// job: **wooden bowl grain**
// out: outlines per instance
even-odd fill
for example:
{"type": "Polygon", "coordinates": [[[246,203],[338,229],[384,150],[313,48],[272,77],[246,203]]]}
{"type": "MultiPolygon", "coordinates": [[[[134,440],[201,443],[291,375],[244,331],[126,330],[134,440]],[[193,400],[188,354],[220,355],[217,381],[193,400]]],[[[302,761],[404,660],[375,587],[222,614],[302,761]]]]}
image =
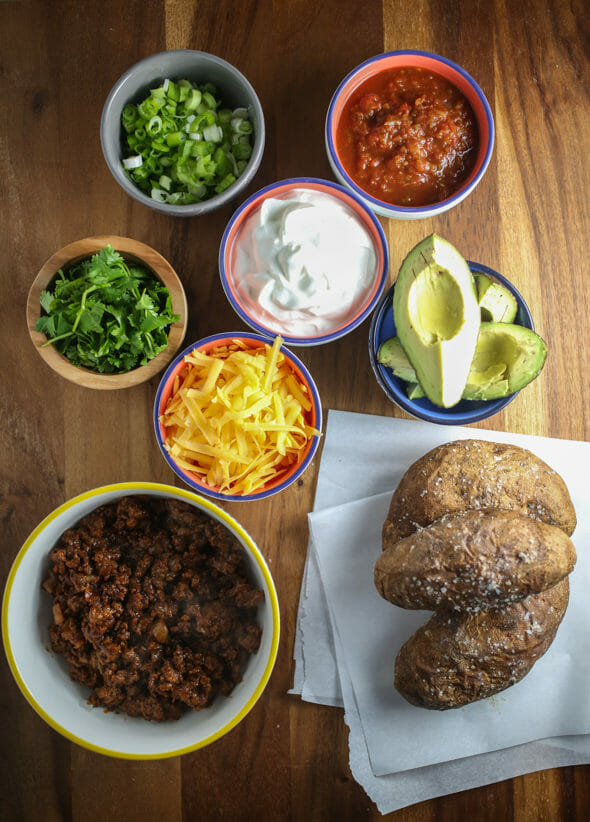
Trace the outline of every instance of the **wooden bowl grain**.
{"type": "Polygon", "coordinates": [[[184,339],[187,323],[187,305],[186,296],[181,282],[171,265],[154,249],[140,241],[118,236],[105,235],[81,239],[66,246],[53,254],[44,264],[35,278],[29,291],[26,308],[27,324],[31,339],[38,353],[47,364],[62,377],[78,385],[94,389],[109,390],[127,388],[147,381],[164,369],[177,352],[184,339]],[[180,319],[169,329],[168,346],[146,365],[122,374],[101,374],[72,364],[51,345],[44,346],[48,338],[34,329],[41,312],[40,299],[41,291],[47,288],[59,269],[68,267],[94,254],[109,244],[127,260],[141,264],[150,269],[169,290],[173,313],[180,315],[180,319]]]}

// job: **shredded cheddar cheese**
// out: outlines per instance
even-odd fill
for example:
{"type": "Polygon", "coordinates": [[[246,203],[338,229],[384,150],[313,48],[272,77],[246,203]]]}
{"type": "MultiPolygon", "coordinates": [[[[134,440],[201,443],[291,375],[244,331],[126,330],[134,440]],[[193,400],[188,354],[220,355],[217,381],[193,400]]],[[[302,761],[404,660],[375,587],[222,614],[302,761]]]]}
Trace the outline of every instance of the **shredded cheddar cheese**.
{"type": "Polygon", "coordinates": [[[179,467],[194,474],[213,489],[233,495],[245,495],[255,492],[277,479],[299,460],[308,440],[320,433],[305,420],[312,406],[307,388],[298,378],[281,351],[282,338],[276,337],[273,344],[253,349],[238,340],[207,352],[194,351],[185,357],[183,367],[175,379],[172,391],[159,422],[166,430],[165,446],[179,467]]]}

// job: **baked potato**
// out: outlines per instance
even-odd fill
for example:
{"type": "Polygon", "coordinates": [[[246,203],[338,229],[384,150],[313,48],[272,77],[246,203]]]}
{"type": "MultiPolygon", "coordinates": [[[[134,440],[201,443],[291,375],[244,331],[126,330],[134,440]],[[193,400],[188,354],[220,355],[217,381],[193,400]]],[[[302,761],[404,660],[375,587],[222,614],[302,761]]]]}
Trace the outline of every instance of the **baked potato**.
{"type": "Polygon", "coordinates": [[[435,448],[416,461],[404,475],[392,497],[388,515],[383,527],[384,546],[388,546],[446,515],[470,509],[482,509],[493,508],[516,511],[560,528],[570,537],[576,526],[575,511],[563,479],[543,461],[528,450],[512,445],[471,439],[449,442],[435,448]]]}
{"type": "Polygon", "coordinates": [[[499,608],[550,588],[570,573],[576,563],[576,553],[572,542],[561,529],[513,511],[486,509],[449,514],[395,543],[387,535],[385,549],[374,566],[375,587],[385,599],[405,609],[450,610],[476,612],[489,607],[499,608]]]}
{"type": "Polygon", "coordinates": [[[566,576],[557,586],[499,610],[483,610],[478,613],[438,612],[403,645],[396,659],[394,681],[396,689],[409,703],[426,708],[440,710],[460,707],[472,702],[492,696],[521,680],[550,646],[566,610],[569,596],[569,581],[566,576]]]}

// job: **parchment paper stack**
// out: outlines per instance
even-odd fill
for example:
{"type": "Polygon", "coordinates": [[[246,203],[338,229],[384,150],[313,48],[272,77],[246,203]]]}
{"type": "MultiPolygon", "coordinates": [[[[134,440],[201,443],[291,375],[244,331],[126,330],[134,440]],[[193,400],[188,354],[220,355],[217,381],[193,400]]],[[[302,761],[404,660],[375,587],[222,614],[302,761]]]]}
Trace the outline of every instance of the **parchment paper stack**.
{"type": "Polygon", "coordinates": [[[586,557],[590,534],[590,500],[587,493],[590,458],[590,444],[467,428],[442,427],[415,421],[329,411],[313,513],[309,514],[310,535],[306,567],[301,592],[294,655],[297,667],[292,692],[307,701],[343,707],[348,728],[351,772],[383,814],[429,798],[494,782],[537,770],[590,762],[590,606],[586,593],[590,588],[590,558],[586,557]],[[380,598],[373,586],[373,564],[381,549],[381,529],[392,493],[407,468],[415,459],[442,442],[468,437],[514,443],[532,451],[562,475],[569,489],[579,522],[573,537],[579,560],[571,576],[570,606],[551,648],[522,682],[490,699],[448,712],[429,711],[409,705],[393,689],[393,663],[400,646],[427,617],[427,613],[401,610],[380,598]]]}

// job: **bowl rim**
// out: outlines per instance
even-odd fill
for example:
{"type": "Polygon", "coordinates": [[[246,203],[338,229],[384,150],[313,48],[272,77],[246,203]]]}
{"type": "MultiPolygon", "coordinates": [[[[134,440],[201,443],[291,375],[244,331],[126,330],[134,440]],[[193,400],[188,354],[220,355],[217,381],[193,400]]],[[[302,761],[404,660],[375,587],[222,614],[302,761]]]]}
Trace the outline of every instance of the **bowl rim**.
{"type": "MultiPolygon", "coordinates": [[[[385,313],[391,308],[393,294],[395,287],[395,282],[383,296],[372,317],[368,343],[370,363],[377,382],[389,400],[414,418],[440,425],[467,425],[487,419],[504,409],[518,395],[518,391],[505,397],[493,400],[472,401],[478,403],[478,407],[471,410],[453,411],[458,405],[448,409],[437,408],[424,397],[417,402],[408,398],[397,384],[402,381],[388,373],[387,367],[377,363],[377,341],[385,313]],[[421,401],[428,403],[428,407],[424,408],[417,403],[421,401]],[[394,390],[393,385],[397,390],[393,396],[394,390]]],[[[472,273],[483,273],[496,280],[510,291],[517,300],[518,308],[524,322],[516,323],[534,330],[534,324],[529,307],[517,288],[503,275],[482,263],[466,260],[472,273]]],[[[460,403],[471,401],[461,400],[460,403]]]]}
{"type": "Polygon", "coordinates": [[[458,64],[446,57],[429,51],[412,49],[405,49],[380,53],[370,58],[353,68],[339,84],[331,98],[325,121],[325,142],[330,163],[337,176],[370,206],[384,216],[397,215],[416,218],[432,216],[445,211],[460,203],[478,184],[486,171],[492,156],[495,139],[494,121],[490,105],[482,89],[472,76],[458,64]],[[392,204],[374,197],[355,183],[340,161],[332,136],[332,124],[335,106],[342,91],[355,76],[365,68],[384,59],[399,56],[418,56],[449,67],[459,74],[473,90],[483,108],[488,131],[488,140],[485,153],[480,166],[470,176],[458,190],[445,199],[429,205],[409,207],[392,204]]]}
{"type": "Polygon", "coordinates": [[[172,265],[155,249],[143,242],[130,238],[117,235],[97,235],[73,241],[55,252],[42,264],[29,289],[26,304],[26,320],[30,338],[38,354],[51,369],[69,381],[88,388],[110,390],[128,388],[147,381],[159,373],[175,355],[184,340],[188,319],[188,304],[183,285],[172,265]],[[126,259],[135,259],[151,271],[169,289],[173,313],[180,313],[180,319],[170,326],[167,347],[146,364],[124,373],[102,374],[80,366],[75,366],[52,346],[43,347],[48,337],[35,329],[35,324],[41,313],[39,299],[41,290],[47,287],[60,269],[90,257],[109,244],[126,259]]]}
{"type": "MultiPolygon", "coordinates": [[[[259,169],[264,151],[266,136],[264,112],[258,96],[253,86],[244,74],[230,62],[212,53],[195,49],[172,49],[157,52],[139,60],[127,69],[116,81],[109,92],[102,109],[100,124],[100,141],[104,159],[114,179],[125,192],[139,203],[159,212],[173,216],[197,216],[224,206],[238,196],[241,191],[249,185],[259,169]],[[123,95],[126,84],[131,80],[138,69],[156,64],[166,56],[182,56],[203,58],[220,67],[239,80],[251,98],[245,105],[254,109],[257,121],[254,125],[254,138],[251,156],[245,169],[238,179],[225,191],[199,203],[184,205],[161,203],[151,198],[135,185],[121,170],[122,158],[120,150],[114,158],[108,138],[108,119],[114,115],[115,105],[119,96],[123,95]]],[[[127,96],[116,116],[119,120],[120,130],[120,113],[123,107],[131,98],[127,96]]]]}
{"type": "Polygon", "coordinates": [[[189,473],[180,468],[164,446],[164,437],[159,419],[165,393],[176,372],[180,369],[185,356],[192,351],[233,340],[248,341],[259,343],[251,348],[261,348],[265,345],[271,345],[277,336],[268,337],[250,332],[221,332],[207,336],[187,346],[169,365],[161,379],[157,389],[153,407],[153,425],[157,443],[160,451],[165,460],[174,473],[196,493],[201,493],[218,500],[244,502],[265,499],[278,493],[293,484],[305,471],[313,459],[319,446],[323,421],[321,403],[317,387],[310,372],[301,360],[285,346],[281,345],[281,351],[289,361],[298,376],[303,379],[310,392],[313,416],[311,424],[320,432],[309,438],[301,458],[287,476],[269,487],[264,486],[260,491],[249,494],[239,495],[220,492],[201,483],[189,473]]]}
{"type": "Polygon", "coordinates": [[[271,675],[277,657],[280,633],[280,613],[277,594],[273,579],[265,559],[253,539],[240,523],[218,505],[193,491],[157,482],[141,481],[115,483],[97,487],[77,495],[63,503],[44,517],[26,539],[12,563],[4,590],[2,604],[2,639],[10,670],[21,692],[33,709],[54,730],[71,741],[94,752],[120,759],[141,760],[163,759],[181,755],[209,745],[233,729],[252,709],[262,694],[271,675]],[[37,538],[42,533],[46,526],[63,513],[81,502],[106,493],[119,492],[123,495],[128,491],[151,492],[153,496],[170,494],[188,501],[225,525],[239,540],[244,550],[249,553],[262,575],[270,596],[269,608],[272,620],[272,634],[268,657],[263,673],[251,695],[241,709],[219,729],[198,742],[182,748],[161,753],[140,754],[114,750],[93,743],[61,726],[36,700],[21,674],[11,642],[9,627],[9,615],[12,589],[23,559],[37,538]]]}
{"type": "Polygon", "coordinates": [[[307,176],[287,178],[272,183],[258,190],[239,205],[228,222],[222,236],[218,256],[218,265],[222,287],[231,306],[241,319],[258,334],[274,337],[278,335],[289,345],[299,347],[319,345],[338,339],[354,330],[370,315],[384,290],[389,273],[389,249],[383,228],[375,215],[357,194],[339,183],[321,178],[307,176]],[[278,190],[280,196],[298,188],[319,192],[335,198],[346,205],[363,224],[371,237],[377,258],[374,282],[368,295],[361,307],[351,319],[335,327],[332,331],[310,336],[296,336],[271,329],[255,319],[244,307],[232,285],[232,279],[228,273],[231,251],[245,221],[258,209],[271,193],[278,190]]]}

